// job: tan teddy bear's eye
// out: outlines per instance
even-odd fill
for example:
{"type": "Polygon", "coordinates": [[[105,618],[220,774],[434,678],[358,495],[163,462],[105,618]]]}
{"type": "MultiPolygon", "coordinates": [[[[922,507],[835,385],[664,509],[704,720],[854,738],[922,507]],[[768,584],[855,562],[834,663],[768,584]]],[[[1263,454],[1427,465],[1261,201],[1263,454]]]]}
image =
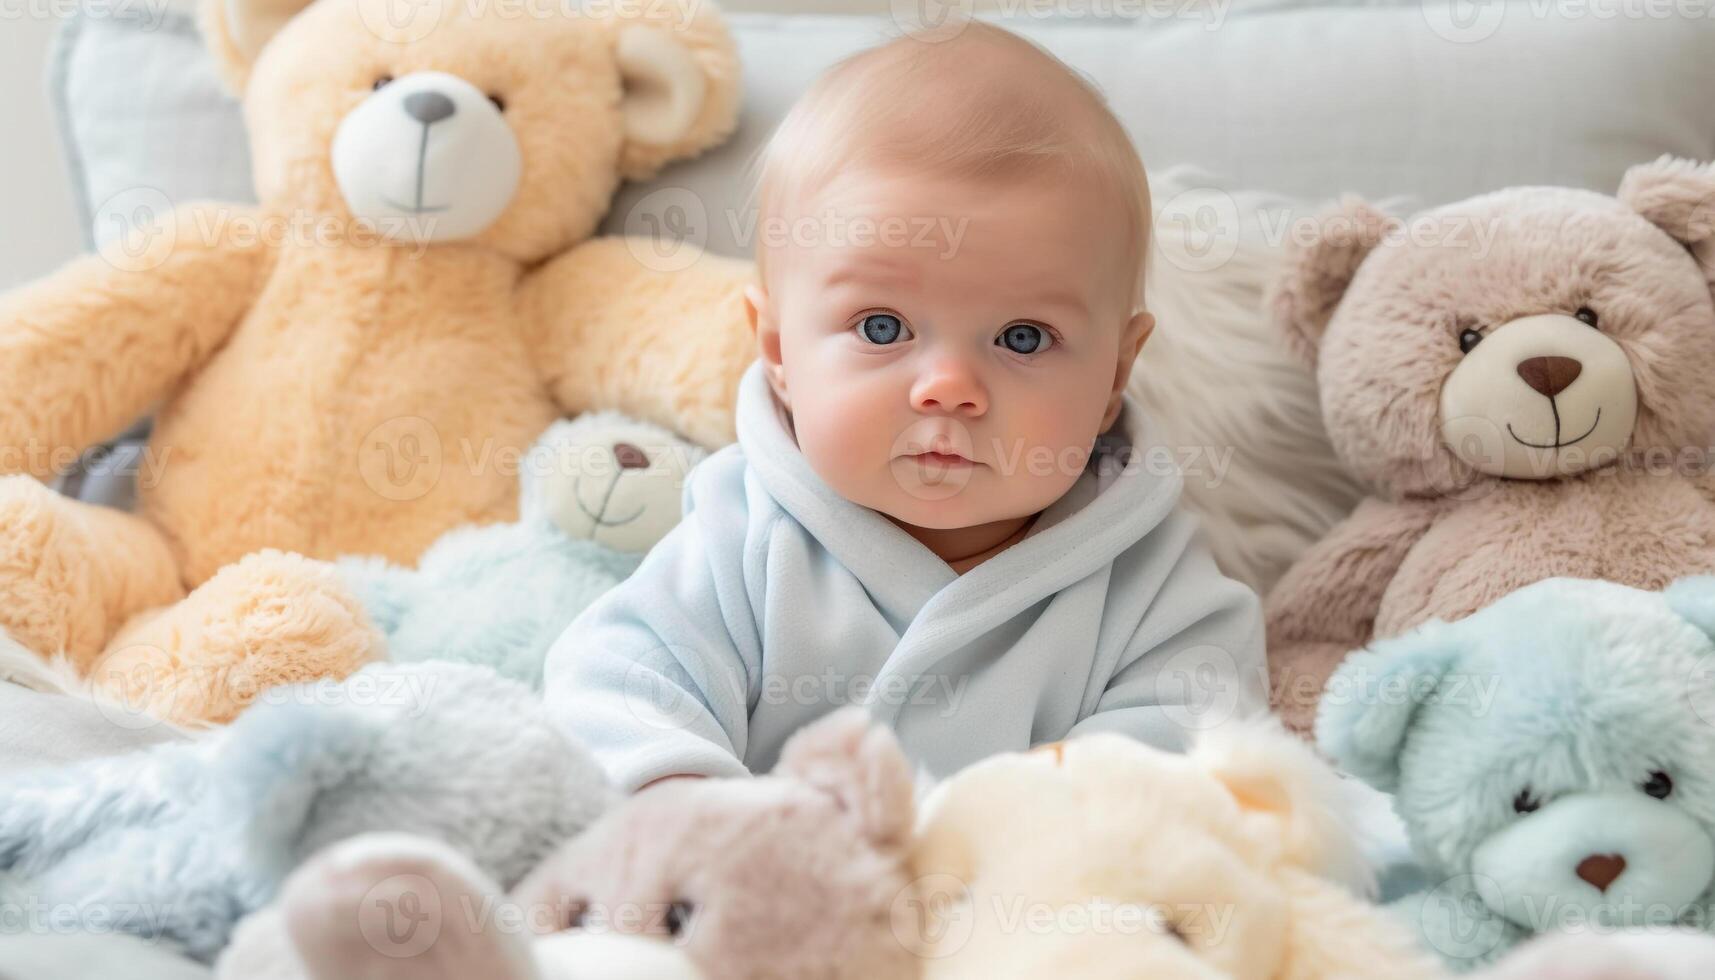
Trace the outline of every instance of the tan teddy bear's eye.
{"type": "Polygon", "coordinates": [[[507,106],[506,100],[500,95],[491,93],[487,96],[489,100],[499,112],[505,113],[507,106]]]}
{"type": "Polygon", "coordinates": [[[375,79],[372,86],[372,90],[378,91],[385,87],[394,81],[394,76],[387,74],[382,74],[375,79]]]}

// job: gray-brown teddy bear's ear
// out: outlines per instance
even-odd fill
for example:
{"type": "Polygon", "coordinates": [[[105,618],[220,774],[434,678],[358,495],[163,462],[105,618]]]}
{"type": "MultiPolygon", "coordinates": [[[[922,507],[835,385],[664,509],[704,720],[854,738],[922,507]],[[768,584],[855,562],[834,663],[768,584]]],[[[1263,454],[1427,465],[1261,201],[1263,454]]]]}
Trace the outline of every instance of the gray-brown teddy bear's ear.
{"type": "Polygon", "coordinates": [[[1623,177],[1617,195],[1620,200],[1682,244],[1694,248],[1715,239],[1715,166],[1663,155],[1654,162],[1633,167],[1623,177]]]}
{"type": "Polygon", "coordinates": [[[199,13],[199,27],[224,79],[235,94],[242,95],[247,84],[251,66],[274,35],[299,13],[311,4],[314,0],[202,0],[199,13]]]}
{"type": "Polygon", "coordinates": [[[717,5],[711,0],[655,0],[649,3],[619,5],[609,24],[613,31],[615,58],[625,87],[621,109],[626,138],[620,161],[621,176],[630,180],[648,179],[669,162],[693,157],[726,139],[736,126],[741,95],[741,70],[736,45],[717,5]]]}
{"type": "Polygon", "coordinates": [[[1325,330],[1361,263],[1381,241],[1388,227],[1398,220],[1357,197],[1348,197],[1316,219],[1314,240],[1297,245],[1289,255],[1286,270],[1273,286],[1267,302],[1271,316],[1293,351],[1309,365],[1315,365],[1325,330]]]}
{"type": "Polygon", "coordinates": [[[908,843],[915,819],[914,782],[908,762],[891,730],[872,721],[862,709],[852,707],[839,710],[796,733],[786,744],[773,774],[803,781],[830,795],[855,824],[859,833],[880,848],[904,847],[908,843]]]}

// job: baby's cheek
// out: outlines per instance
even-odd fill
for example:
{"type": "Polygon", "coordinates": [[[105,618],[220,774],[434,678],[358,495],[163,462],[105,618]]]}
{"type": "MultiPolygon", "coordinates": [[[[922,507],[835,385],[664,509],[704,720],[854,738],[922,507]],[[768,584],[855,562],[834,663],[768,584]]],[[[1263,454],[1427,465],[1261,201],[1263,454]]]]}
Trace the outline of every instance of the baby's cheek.
{"type": "Polygon", "coordinates": [[[794,400],[794,427],[801,450],[821,478],[839,493],[852,499],[868,496],[865,481],[885,466],[889,441],[886,416],[876,412],[874,401],[834,386],[826,386],[821,390],[796,396],[794,400]]]}

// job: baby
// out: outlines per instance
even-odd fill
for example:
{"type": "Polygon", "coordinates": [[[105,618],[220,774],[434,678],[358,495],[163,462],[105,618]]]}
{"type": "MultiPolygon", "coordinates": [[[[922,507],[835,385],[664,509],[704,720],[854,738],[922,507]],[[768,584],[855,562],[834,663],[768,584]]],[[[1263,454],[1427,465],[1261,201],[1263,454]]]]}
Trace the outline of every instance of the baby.
{"type": "Polygon", "coordinates": [[[759,359],[740,382],[736,443],[695,468],[684,497],[685,518],[628,580],[589,608],[556,643],[546,665],[547,700],[563,728],[590,747],[627,791],[673,776],[729,776],[770,769],[789,735],[841,705],[855,702],[892,725],[917,765],[942,776],[987,755],[1109,730],[1175,749],[1188,729],[1258,710],[1263,702],[1262,629],[1256,596],[1218,572],[1191,519],[1178,511],[1179,477],[1144,464],[1145,420],[1123,389],[1154,319],[1142,309],[1142,273],[1151,224],[1146,175],[1132,143],[1099,94],[1049,54],[998,28],[973,23],[952,40],[901,39],[855,56],[828,72],[794,108],[765,151],[759,189],[759,283],[747,294],[759,359]]]}

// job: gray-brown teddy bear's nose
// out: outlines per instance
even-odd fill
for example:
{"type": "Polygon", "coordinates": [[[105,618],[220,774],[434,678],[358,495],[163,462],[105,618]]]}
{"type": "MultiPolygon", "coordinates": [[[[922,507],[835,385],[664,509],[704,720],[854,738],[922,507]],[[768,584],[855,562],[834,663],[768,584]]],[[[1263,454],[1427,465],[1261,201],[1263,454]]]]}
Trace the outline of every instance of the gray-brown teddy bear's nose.
{"type": "Polygon", "coordinates": [[[1590,855],[1577,864],[1576,872],[1579,877],[1603,892],[1623,873],[1626,867],[1626,860],[1621,855],[1590,855]]]}
{"type": "Polygon", "coordinates": [[[409,94],[403,101],[403,107],[407,114],[426,125],[430,125],[454,115],[457,108],[450,97],[438,92],[425,91],[409,94]]]}
{"type": "Polygon", "coordinates": [[[1572,384],[1582,373],[1582,363],[1572,358],[1557,356],[1528,358],[1517,365],[1517,373],[1532,388],[1547,397],[1553,398],[1572,384]]]}

